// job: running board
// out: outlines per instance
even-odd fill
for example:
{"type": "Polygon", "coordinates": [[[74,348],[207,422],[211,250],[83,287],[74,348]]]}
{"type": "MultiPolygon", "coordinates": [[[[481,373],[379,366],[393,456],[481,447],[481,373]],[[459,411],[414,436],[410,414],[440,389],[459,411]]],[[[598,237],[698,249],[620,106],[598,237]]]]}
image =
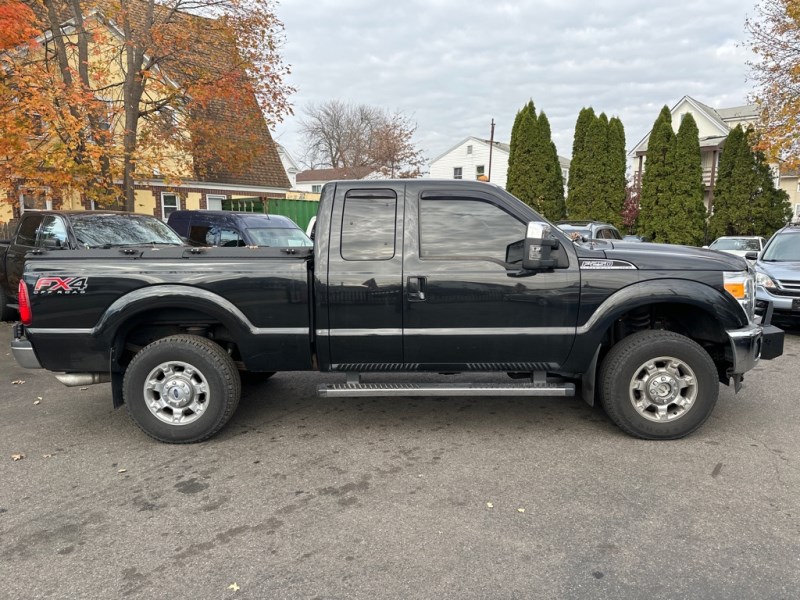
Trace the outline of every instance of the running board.
{"type": "Polygon", "coordinates": [[[318,386],[318,395],[322,397],[384,397],[393,396],[408,397],[433,396],[575,396],[575,385],[571,383],[529,382],[510,384],[427,384],[362,383],[326,384],[318,386]]]}

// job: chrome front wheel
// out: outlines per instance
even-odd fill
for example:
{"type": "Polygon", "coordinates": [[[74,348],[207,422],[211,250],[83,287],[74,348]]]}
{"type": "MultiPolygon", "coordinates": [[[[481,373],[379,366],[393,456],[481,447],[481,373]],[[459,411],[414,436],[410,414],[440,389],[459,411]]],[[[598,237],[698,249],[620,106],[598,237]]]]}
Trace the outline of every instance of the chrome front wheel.
{"type": "Polygon", "coordinates": [[[687,435],[702,425],[710,415],[718,397],[719,387],[717,367],[706,350],[695,341],[679,333],[663,330],[647,330],[632,334],[618,342],[607,354],[598,373],[598,390],[603,407],[611,420],[627,433],[645,439],[676,439],[687,435]]]}
{"type": "Polygon", "coordinates": [[[693,407],[698,395],[697,377],[687,362],[671,356],[661,356],[645,362],[638,367],[630,381],[629,390],[630,401],[637,412],[646,419],[656,422],[674,421],[685,416],[693,407]]]}

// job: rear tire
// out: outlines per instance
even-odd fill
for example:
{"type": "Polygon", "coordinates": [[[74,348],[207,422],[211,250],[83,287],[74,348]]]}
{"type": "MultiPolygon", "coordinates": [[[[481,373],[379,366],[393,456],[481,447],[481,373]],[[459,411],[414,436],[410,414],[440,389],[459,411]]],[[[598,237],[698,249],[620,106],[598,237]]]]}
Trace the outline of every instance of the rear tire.
{"type": "Polygon", "coordinates": [[[716,366],[709,355],[699,344],[684,336],[670,331],[650,330],[636,333],[622,340],[609,351],[601,366],[598,385],[602,405],[611,420],[627,433],[639,438],[655,440],[678,439],[695,431],[708,419],[718,399],[719,385],[716,366]]]}
{"type": "Polygon", "coordinates": [[[225,350],[207,338],[191,335],[175,335],[158,340],[141,349],[126,368],[123,384],[123,392],[128,412],[135,423],[148,435],[160,441],[170,443],[193,443],[209,438],[225,425],[235,411],[241,395],[241,382],[234,362],[225,350]]]}

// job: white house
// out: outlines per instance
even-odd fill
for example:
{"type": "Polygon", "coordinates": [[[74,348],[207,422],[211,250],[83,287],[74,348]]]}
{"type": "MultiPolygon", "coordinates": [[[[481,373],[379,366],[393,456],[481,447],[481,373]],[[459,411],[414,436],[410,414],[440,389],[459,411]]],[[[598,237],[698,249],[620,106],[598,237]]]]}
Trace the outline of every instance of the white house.
{"type": "Polygon", "coordinates": [[[284,169],[290,182],[292,190],[296,189],[297,181],[297,175],[301,170],[299,166],[292,156],[285,147],[280,144],[276,143],[278,154],[284,169]]]}
{"type": "MultiPolygon", "coordinates": [[[[499,142],[495,142],[471,136],[466,138],[450,149],[433,160],[430,165],[429,174],[430,178],[459,179],[476,180],[480,178],[490,181],[505,189],[507,180],[508,163],[510,148],[509,144],[499,142]]],[[[559,156],[559,160],[566,189],[569,171],[570,160],[559,156]]]]}
{"type": "MultiPolygon", "coordinates": [[[[696,122],[699,132],[705,194],[704,199],[709,214],[713,210],[714,190],[718,172],[719,160],[726,139],[731,130],[740,124],[745,128],[751,125],[755,125],[758,118],[758,105],[746,105],[728,108],[713,108],[689,96],[684,96],[671,109],[673,129],[677,132],[683,115],[691,114],[696,122]]],[[[778,165],[772,165],[776,178],[776,185],[788,193],[794,214],[800,214],[800,192],[797,172],[783,169],[778,165]]],[[[640,192],[642,175],[646,167],[646,158],[650,132],[627,154],[632,161],[633,187],[640,192]]]]}

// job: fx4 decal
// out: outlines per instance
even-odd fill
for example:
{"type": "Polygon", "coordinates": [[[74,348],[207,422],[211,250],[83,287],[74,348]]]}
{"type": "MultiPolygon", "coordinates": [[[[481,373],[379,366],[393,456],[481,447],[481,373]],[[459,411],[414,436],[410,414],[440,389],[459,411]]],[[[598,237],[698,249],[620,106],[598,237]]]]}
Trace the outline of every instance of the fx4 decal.
{"type": "Polygon", "coordinates": [[[84,277],[40,277],[37,281],[34,288],[33,295],[44,294],[50,295],[55,294],[84,294],[88,286],[88,278],[84,277]]]}

